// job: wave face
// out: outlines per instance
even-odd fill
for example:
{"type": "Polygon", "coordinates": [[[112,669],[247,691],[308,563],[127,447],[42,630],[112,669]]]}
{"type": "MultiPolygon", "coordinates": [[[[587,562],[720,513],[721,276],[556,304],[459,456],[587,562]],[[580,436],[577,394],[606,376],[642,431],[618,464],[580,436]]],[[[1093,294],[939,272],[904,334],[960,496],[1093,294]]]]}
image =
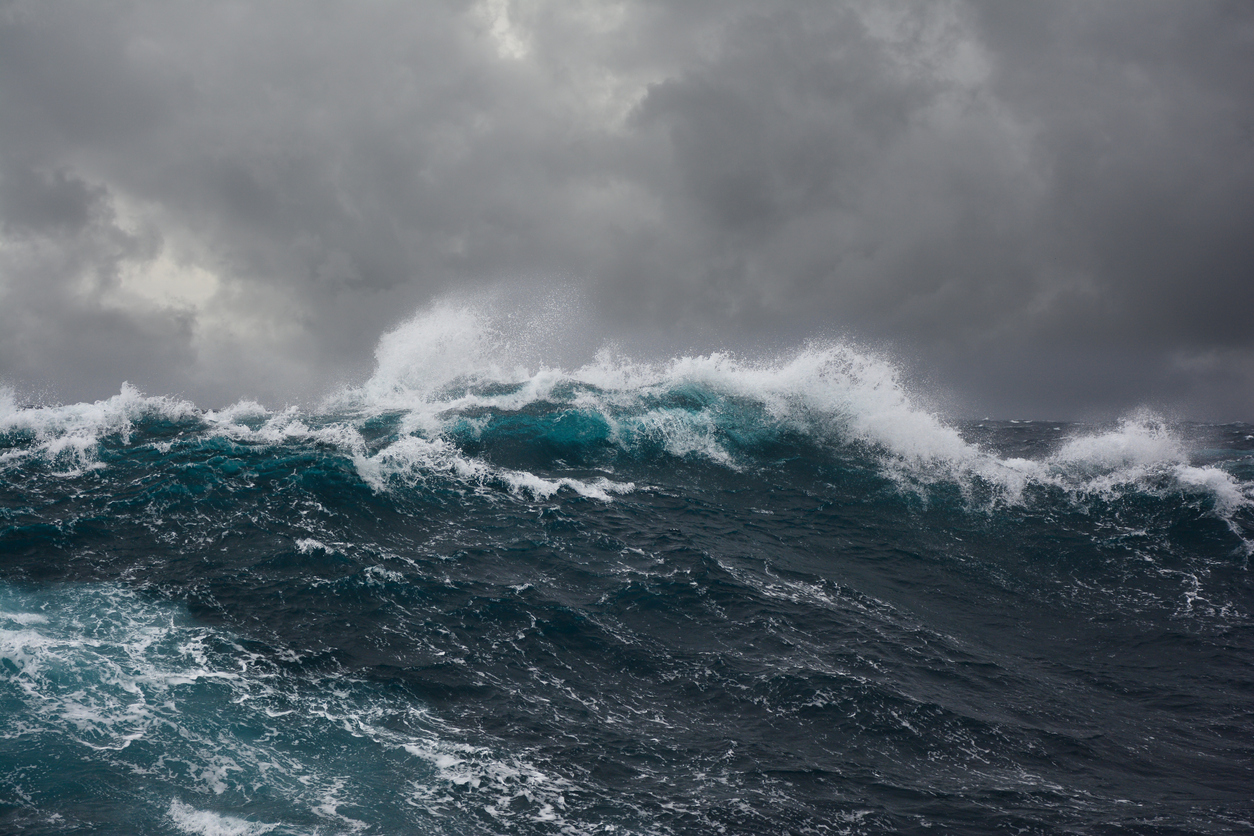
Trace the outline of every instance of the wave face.
{"type": "Polygon", "coordinates": [[[1045,833],[1234,833],[1250,826],[1254,780],[1254,583],[1254,425],[1174,425],[1146,412],[1107,426],[1030,422],[947,422],[918,404],[891,363],[844,344],[818,344],[764,363],[718,354],[647,363],[604,352],[577,369],[546,364],[542,338],[474,308],[445,305],[422,314],[381,339],[374,375],[314,408],[273,411],[247,401],[217,411],[130,388],[98,403],[32,407],[0,393],[0,830],[21,833],[1045,833]]]}

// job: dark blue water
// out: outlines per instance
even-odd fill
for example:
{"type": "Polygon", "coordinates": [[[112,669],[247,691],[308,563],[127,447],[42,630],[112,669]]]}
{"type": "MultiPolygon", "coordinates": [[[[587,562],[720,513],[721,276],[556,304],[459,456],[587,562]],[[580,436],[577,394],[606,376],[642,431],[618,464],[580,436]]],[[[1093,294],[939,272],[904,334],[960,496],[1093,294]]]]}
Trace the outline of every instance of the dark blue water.
{"type": "Polygon", "coordinates": [[[1254,828],[1254,599],[1248,560],[1254,538],[1254,425],[1170,425],[1146,412],[1110,425],[944,421],[916,405],[888,364],[836,345],[764,365],[714,355],[649,366],[602,358],[578,371],[510,368],[474,317],[444,310],[384,338],[375,377],[318,407],[274,412],[246,402],[217,412],[126,388],[111,401],[55,407],[0,405],[0,833],[414,834],[419,833],[1242,833],[1254,828]]]}

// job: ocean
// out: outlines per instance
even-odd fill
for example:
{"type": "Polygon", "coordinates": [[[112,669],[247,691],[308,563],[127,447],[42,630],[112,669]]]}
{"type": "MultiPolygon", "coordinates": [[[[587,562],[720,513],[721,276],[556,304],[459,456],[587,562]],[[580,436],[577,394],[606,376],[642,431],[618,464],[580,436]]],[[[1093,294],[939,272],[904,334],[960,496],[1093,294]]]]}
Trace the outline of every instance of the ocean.
{"type": "Polygon", "coordinates": [[[842,342],[816,343],[765,361],[718,353],[644,362],[611,350],[566,369],[467,306],[429,309],[380,340],[374,374],[312,406],[272,409],[247,401],[216,409],[130,387],[94,404],[39,405],[0,393],[0,832],[19,834],[1056,834],[1213,834],[1254,832],[1254,424],[1182,424],[1144,410],[1108,424],[947,419],[925,405],[890,361],[842,342]]]}

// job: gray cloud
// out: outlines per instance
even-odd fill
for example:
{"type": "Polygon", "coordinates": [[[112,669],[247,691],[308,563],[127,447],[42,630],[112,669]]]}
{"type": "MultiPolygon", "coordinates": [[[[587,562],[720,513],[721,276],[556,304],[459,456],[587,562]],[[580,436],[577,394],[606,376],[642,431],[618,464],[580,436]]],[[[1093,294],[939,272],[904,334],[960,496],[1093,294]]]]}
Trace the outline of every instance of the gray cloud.
{"type": "Polygon", "coordinates": [[[894,347],[920,375],[954,391],[959,410],[1068,417],[1155,403],[1199,417],[1249,418],[1254,411],[1254,330],[1245,323],[1254,298],[1254,17],[1243,3],[1112,3],[548,2],[525,0],[415,4],[163,4],[138,1],[115,4],[9,2],[0,6],[0,375],[2,379],[76,399],[110,395],[125,378],[150,391],[181,391],[209,405],[247,395],[275,400],[308,396],[366,370],[379,332],[449,290],[552,280],[582,288],[599,332],[708,349],[844,334],[894,347]]]}

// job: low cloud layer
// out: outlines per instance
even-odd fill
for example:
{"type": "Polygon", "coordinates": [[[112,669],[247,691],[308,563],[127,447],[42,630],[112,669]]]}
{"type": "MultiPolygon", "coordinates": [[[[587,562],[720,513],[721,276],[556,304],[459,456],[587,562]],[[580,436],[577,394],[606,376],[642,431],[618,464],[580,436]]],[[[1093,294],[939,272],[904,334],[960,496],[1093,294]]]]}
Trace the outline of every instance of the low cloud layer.
{"type": "Polygon", "coordinates": [[[1148,404],[1192,418],[1254,420],[1254,11],[1245,2],[705,2],[490,0],[409,4],[0,2],[0,380],[32,396],[82,400],[115,394],[124,379],[150,392],[182,392],[208,407],[246,396],[276,402],[313,396],[366,373],[378,335],[433,299],[478,288],[561,288],[580,297],[581,330],[695,350],[781,345],[836,335],[887,348],[964,413],[1089,418],[1148,404]]]}

